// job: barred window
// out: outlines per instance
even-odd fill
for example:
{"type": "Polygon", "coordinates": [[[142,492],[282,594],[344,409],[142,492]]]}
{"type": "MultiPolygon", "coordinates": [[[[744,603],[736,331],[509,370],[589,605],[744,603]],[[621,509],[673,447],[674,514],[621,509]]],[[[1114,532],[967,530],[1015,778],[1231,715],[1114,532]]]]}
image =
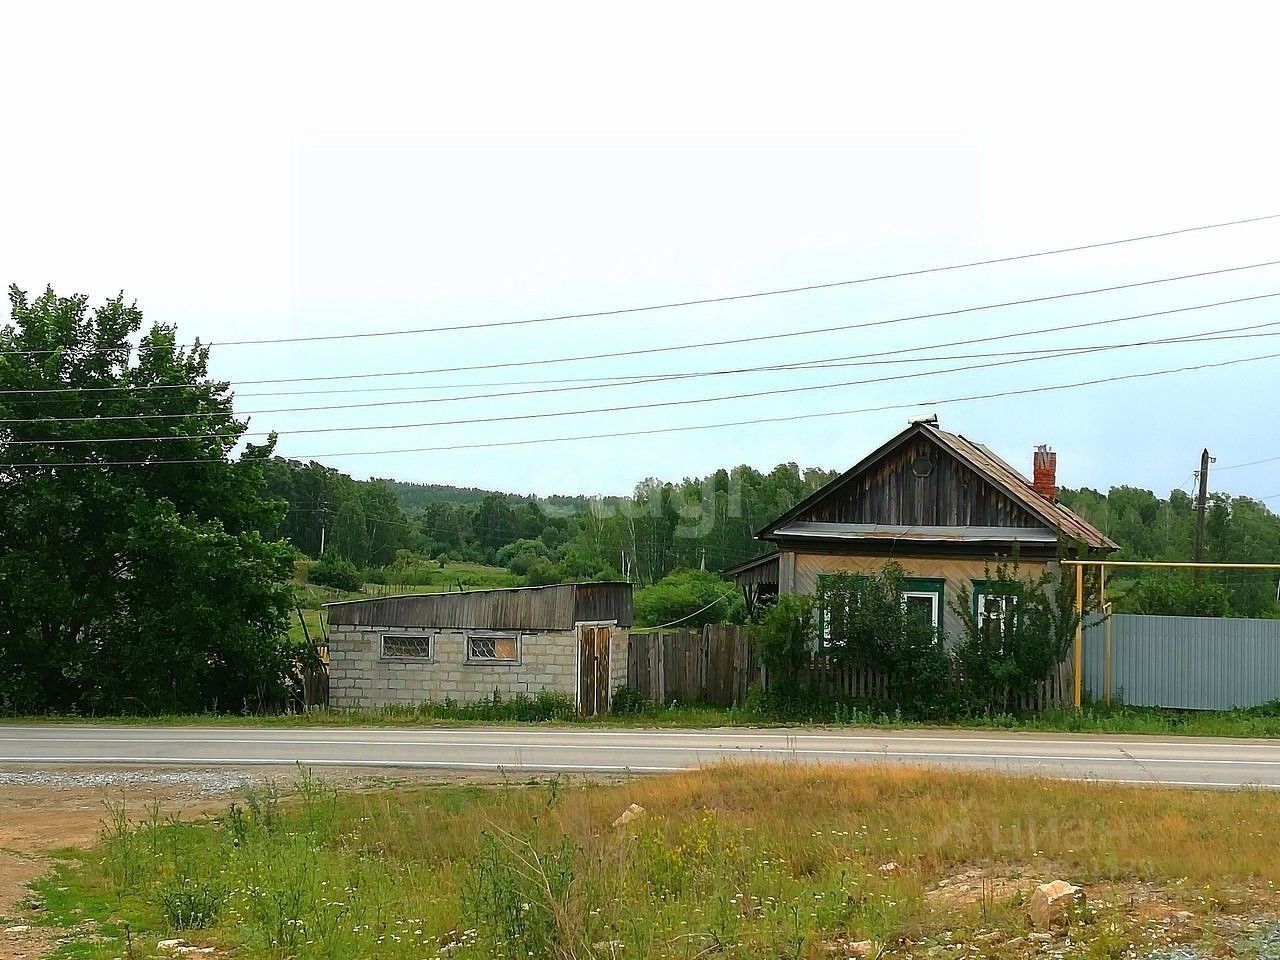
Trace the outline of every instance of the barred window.
{"type": "Polygon", "coordinates": [[[430,635],[384,635],[382,639],[382,659],[405,659],[428,660],[432,659],[432,639],[430,635]]]}
{"type": "Polygon", "coordinates": [[[468,660],[476,662],[505,662],[512,663],[519,661],[519,635],[468,635],[468,660]]]}

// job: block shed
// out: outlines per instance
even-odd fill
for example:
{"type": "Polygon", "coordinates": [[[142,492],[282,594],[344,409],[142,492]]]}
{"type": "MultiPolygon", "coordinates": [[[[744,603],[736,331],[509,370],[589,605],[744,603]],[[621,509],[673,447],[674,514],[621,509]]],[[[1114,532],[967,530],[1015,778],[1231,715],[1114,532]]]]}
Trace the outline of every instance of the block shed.
{"type": "Polygon", "coordinates": [[[553,691],[568,695],[584,714],[606,711],[612,691],[626,682],[628,629],[632,622],[632,586],[622,581],[410,595],[336,602],[325,605],[330,635],[330,704],[337,707],[379,706],[451,699],[459,702],[553,691]]]}

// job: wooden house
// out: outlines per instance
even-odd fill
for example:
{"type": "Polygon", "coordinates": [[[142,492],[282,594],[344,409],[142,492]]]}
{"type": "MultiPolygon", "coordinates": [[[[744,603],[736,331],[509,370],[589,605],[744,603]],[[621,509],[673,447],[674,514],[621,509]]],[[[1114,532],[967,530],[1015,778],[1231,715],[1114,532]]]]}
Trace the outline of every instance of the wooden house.
{"type": "Polygon", "coordinates": [[[1022,576],[1037,576],[1064,555],[1117,549],[1115,543],[1056,499],[1056,455],[1045,446],[1034,451],[1032,480],[981,444],[943,430],[934,419],[916,422],[761,530],[756,538],[776,545],[776,552],[725,571],[740,585],[751,604],[775,594],[816,594],[825,575],[877,573],[891,560],[901,565],[907,577],[904,599],[935,627],[954,637],[961,625],[951,605],[962,588],[970,589],[978,616],[1002,615],[1002,599],[983,591],[987,569],[995,560],[1017,556],[1022,576]]]}

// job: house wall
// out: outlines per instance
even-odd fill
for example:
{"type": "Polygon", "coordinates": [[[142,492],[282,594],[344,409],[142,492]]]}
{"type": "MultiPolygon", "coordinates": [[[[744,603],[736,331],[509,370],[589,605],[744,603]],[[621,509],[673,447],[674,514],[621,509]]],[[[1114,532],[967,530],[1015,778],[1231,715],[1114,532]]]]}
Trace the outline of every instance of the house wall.
{"type": "MultiPolygon", "coordinates": [[[[504,698],[547,691],[560,692],[578,702],[578,630],[548,631],[521,631],[519,664],[467,663],[467,631],[456,628],[414,628],[340,624],[330,626],[330,705],[341,708],[404,705],[448,699],[466,702],[492,697],[495,691],[504,698]],[[381,658],[382,636],[432,636],[432,657],[430,661],[381,658]]],[[[627,676],[627,631],[613,626],[610,641],[610,690],[626,684],[627,676]]]]}
{"type": "MultiPolygon", "coordinates": [[[[942,625],[948,637],[957,636],[962,628],[960,618],[950,607],[963,587],[972,588],[973,581],[986,579],[987,568],[994,560],[968,558],[838,555],[784,551],[780,558],[780,593],[816,594],[818,576],[838,573],[861,574],[880,573],[890,561],[899,563],[907,577],[941,579],[945,581],[943,600],[942,625]]],[[[1024,560],[1019,563],[1020,575],[1025,578],[1037,578],[1048,568],[1058,569],[1055,561],[1024,560]]]]}

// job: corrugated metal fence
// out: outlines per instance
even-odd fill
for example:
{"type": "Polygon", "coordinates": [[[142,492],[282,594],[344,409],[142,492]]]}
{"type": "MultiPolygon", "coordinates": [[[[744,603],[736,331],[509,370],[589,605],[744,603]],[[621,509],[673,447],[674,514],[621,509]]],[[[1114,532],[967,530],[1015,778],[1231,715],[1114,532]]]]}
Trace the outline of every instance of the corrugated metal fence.
{"type": "MultiPolygon", "coordinates": [[[[1251,706],[1280,698],[1280,620],[1229,619],[1117,614],[1110,617],[1111,649],[1111,688],[1114,699],[1124,704],[1189,709],[1227,709],[1251,706]]],[[[1106,694],[1106,621],[1096,620],[1086,626],[1084,641],[1084,688],[1090,700],[1103,701],[1106,694]]]]}

